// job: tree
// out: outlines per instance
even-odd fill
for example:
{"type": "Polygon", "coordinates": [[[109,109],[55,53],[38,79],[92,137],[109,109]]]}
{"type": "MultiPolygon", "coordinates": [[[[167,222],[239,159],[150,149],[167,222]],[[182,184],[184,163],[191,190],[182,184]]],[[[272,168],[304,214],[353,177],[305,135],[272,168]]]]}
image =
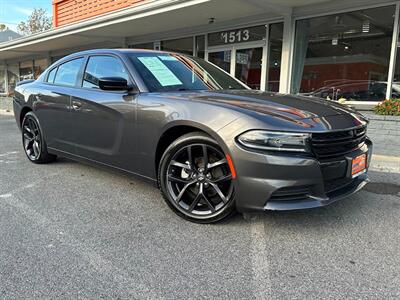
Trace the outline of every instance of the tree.
{"type": "Polygon", "coordinates": [[[47,16],[47,14],[45,10],[41,8],[37,9],[35,8],[32,12],[27,21],[22,21],[18,24],[17,28],[19,33],[23,35],[28,35],[51,29],[52,25],[52,20],[51,18],[47,16]]]}
{"type": "Polygon", "coordinates": [[[7,26],[4,24],[0,24],[0,31],[3,31],[7,29],[7,26]]]}

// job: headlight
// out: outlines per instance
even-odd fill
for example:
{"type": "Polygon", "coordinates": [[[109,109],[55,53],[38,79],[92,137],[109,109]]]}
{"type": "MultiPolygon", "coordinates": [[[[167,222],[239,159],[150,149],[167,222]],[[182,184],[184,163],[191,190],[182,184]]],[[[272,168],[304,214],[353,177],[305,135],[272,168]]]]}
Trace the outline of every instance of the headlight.
{"type": "Polygon", "coordinates": [[[302,133],[273,132],[261,130],[252,130],[242,134],[237,138],[238,142],[245,146],[249,148],[265,150],[278,151],[305,152],[309,152],[309,145],[308,141],[310,138],[310,134],[302,133]]]}

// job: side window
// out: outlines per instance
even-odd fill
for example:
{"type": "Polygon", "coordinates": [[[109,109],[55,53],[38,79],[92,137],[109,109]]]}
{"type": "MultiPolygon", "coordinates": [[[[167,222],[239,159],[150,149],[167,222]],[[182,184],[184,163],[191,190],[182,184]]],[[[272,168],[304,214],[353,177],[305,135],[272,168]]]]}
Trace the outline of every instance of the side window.
{"type": "Polygon", "coordinates": [[[99,88],[98,84],[99,78],[108,77],[120,77],[126,79],[129,83],[129,77],[127,72],[122,62],[118,58],[110,56],[93,56],[89,58],[84,75],[83,80],[82,86],[88,88],[99,88]]]}
{"type": "Polygon", "coordinates": [[[48,73],[47,82],[49,83],[53,83],[55,78],[56,73],[58,68],[56,68],[58,67],[54,68],[48,73]]]}
{"type": "Polygon", "coordinates": [[[64,85],[71,86],[75,86],[75,85],[80,68],[83,61],[83,58],[78,58],[59,65],[58,70],[55,75],[54,84],[64,85]]]}

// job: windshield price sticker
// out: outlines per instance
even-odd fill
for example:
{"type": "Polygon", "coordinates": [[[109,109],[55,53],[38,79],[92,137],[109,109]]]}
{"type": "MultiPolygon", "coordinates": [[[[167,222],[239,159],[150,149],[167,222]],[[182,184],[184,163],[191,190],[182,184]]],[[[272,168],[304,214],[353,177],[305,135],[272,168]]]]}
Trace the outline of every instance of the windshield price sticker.
{"type": "Polygon", "coordinates": [[[261,40],[265,39],[266,35],[266,26],[258,26],[256,27],[245,28],[239,29],[226,31],[214,33],[210,33],[208,36],[208,46],[215,46],[227,44],[234,44],[261,40]]]}
{"type": "Polygon", "coordinates": [[[145,67],[150,71],[160,84],[164,87],[177,85],[181,85],[182,83],[168,67],[157,57],[153,57],[149,56],[150,57],[138,57],[138,58],[145,67]]]}

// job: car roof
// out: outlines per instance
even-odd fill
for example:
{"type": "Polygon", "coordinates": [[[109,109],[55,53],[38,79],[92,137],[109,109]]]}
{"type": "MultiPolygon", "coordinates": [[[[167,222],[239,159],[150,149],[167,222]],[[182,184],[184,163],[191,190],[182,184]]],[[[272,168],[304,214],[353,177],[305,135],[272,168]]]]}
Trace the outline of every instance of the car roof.
{"type": "Polygon", "coordinates": [[[73,53],[66,56],[61,59],[64,60],[72,58],[78,56],[96,54],[103,53],[118,54],[135,53],[139,53],[137,54],[144,53],[166,54],[170,54],[174,52],[172,52],[157,50],[140,49],[124,48],[117,49],[113,48],[114,49],[101,48],[103,49],[98,49],[86,50],[73,53]]]}

